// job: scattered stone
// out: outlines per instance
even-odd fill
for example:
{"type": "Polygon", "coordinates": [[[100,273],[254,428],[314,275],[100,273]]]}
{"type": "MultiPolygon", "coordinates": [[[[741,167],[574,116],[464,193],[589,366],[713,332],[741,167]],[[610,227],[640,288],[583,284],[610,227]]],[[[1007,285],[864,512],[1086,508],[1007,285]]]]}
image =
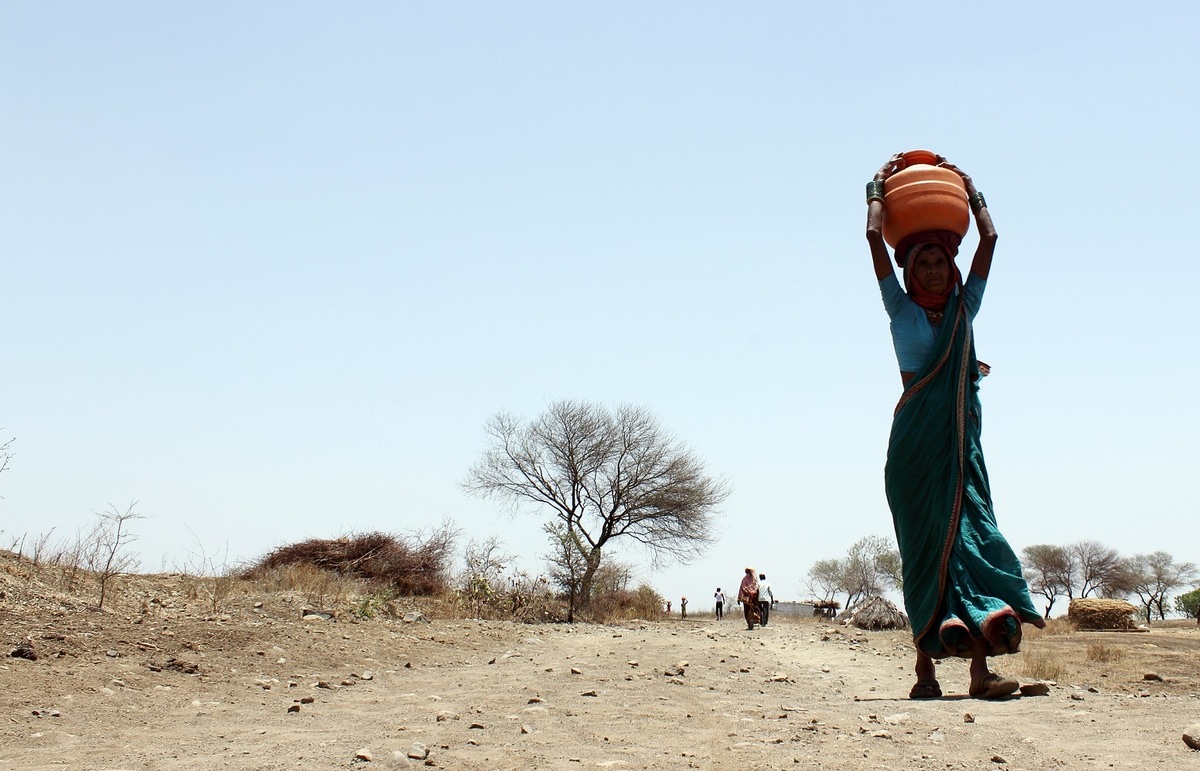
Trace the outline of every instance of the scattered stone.
{"type": "Polygon", "coordinates": [[[316,688],[327,689],[335,689],[337,686],[331,684],[326,681],[318,681],[315,686],[316,688]]]}
{"type": "Polygon", "coordinates": [[[582,670],[576,667],[571,667],[570,669],[570,673],[574,675],[580,675],[582,674],[582,670]]]}
{"type": "Polygon", "coordinates": [[[306,696],[299,699],[299,704],[310,704],[315,702],[315,697],[310,696],[306,696]]]}
{"type": "Polygon", "coordinates": [[[364,748],[359,750],[355,755],[354,760],[361,762],[370,762],[374,759],[369,749],[364,748]]]}
{"type": "Polygon", "coordinates": [[[186,674],[199,674],[200,670],[199,666],[194,663],[174,658],[168,658],[163,667],[165,669],[176,671],[186,674]]]}
{"type": "Polygon", "coordinates": [[[587,697],[598,697],[599,695],[596,690],[590,690],[585,692],[580,695],[587,697]]]}
{"type": "Polygon", "coordinates": [[[1022,696],[1027,696],[1031,697],[1048,695],[1050,691],[1049,685],[1045,683],[1032,683],[1020,686],[1020,692],[1022,696]]]}
{"type": "Polygon", "coordinates": [[[527,703],[534,704],[542,703],[545,701],[539,696],[534,696],[529,699],[527,703]]]}
{"type": "Polygon", "coordinates": [[[998,764],[1005,764],[1007,763],[1006,759],[999,755],[993,755],[991,758],[991,762],[998,764]]]}
{"type": "Polygon", "coordinates": [[[1084,701],[1084,695],[1077,693],[1073,693],[1068,697],[1074,701],[1084,701]]]}
{"type": "Polygon", "coordinates": [[[407,752],[407,757],[416,760],[425,760],[429,755],[429,750],[425,745],[419,742],[414,742],[407,752]]]}
{"type": "Polygon", "coordinates": [[[32,644],[28,642],[23,642],[10,652],[10,657],[16,658],[20,658],[32,661],[36,661],[39,657],[34,650],[32,644]]]}
{"type": "Polygon", "coordinates": [[[975,722],[975,718],[973,714],[968,712],[964,714],[964,719],[963,717],[964,722],[969,724],[975,722]]]}
{"type": "Polygon", "coordinates": [[[371,670],[366,670],[359,675],[359,679],[366,681],[370,681],[373,680],[374,675],[371,670]]]}
{"type": "Polygon", "coordinates": [[[296,713],[300,712],[301,708],[300,704],[293,704],[288,707],[287,710],[288,713],[296,713]]]}
{"type": "Polygon", "coordinates": [[[112,649],[106,650],[106,656],[112,658],[116,658],[120,655],[118,651],[112,649]]]}
{"type": "Polygon", "coordinates": [[[406,623],[422,622],[426,624],[432,623],[420,611],[410,611],[403,616],[402,620],[406,623]]]}
{"type": "Polygon", "coordinates": [[[457,720],[461,717],[458,713],[448,710],[441,710],[436,714],[435,719],[436,722],[443,722],[451,720],[457,720]]]}
{"type": "Polygon", "coordinates": [[[521,725],[520,732],[522,734],[531,734],[533,730],[531,726],[527,724],[521,725]]]}
{"type": "Polygon", "coordinates": [[[470,729],[481,730],[486,730],[487,726],[484,724],[477,722],[473,722],[469,727],[470,729]]]}
{"type": "Polygon", "coordinates": [[[1143,674],[1143,680],[1148,681],[1157,681],[1162,682],[1163,678],[1159,675],[1155,673],[1152,672],[1143,674]]]}
{"type": "Polygon", "coordinates": [[[872,732],[871,736],[874,738],[888,739],[892,739],[893,737],[891,732],[885,729],[886,730],[879,730],[872,732]]]}
{"type": "Polygon", "coordinates": [[[768,680],[770,682],[789,682],[791,677],[787,674],[782,672],[778,672],[770,676],[768,680]]]}
{"type": "Polygon", "coordinates": [[[1185,729],[1182,737],[1185,744],[1191,749],[1200,751],[1200,722],[1192,725],[1185,729]]]}
{"type": "Polygon", "coordinates": [[[332,621],[337,621],[336,613],[332,611],[326,611],[311,609],[302,609],[301,614],[302,621],[317,621],[321,620],[332,621]]]}

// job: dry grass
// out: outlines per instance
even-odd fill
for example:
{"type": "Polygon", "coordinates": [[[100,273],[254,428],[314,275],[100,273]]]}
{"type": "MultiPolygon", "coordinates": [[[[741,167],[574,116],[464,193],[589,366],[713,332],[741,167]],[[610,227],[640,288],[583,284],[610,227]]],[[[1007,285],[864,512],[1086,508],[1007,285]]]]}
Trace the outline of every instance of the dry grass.
{"type": "Polygon", "coordinates": [[[1085,656],[1085,660],[1089,662],[1104,663],[1115,663],[1121,660],[1125,654],[1122,648],[1103,642],[1098,641],[1096,642],[1088,642],[1085,656]]]}
{"type": "Polygon", "coordinates": [[[1068,663],[1060,654],[1050,651],[1036,649],[1023,651],[1019,654],[1015,672],[1021,676],[1037,680],[1050,681],[1059,681],[1066,680],[1070,671],[1068,663]]]}

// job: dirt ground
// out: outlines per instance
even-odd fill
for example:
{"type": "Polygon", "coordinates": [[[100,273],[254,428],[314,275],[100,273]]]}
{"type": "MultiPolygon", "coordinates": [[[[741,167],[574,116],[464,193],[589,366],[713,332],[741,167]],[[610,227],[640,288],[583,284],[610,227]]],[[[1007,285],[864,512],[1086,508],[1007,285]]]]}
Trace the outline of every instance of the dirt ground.
{"type": "Polygon", "coordinates": [[[0,716],[0,769],[306,769],[434,767],[448,769],[696,768],[967,769],[1200,768],[1200,754],[1183,744],[1182,733],[1200,720],[1200,629],[1182,623],[1144,633],[1027,634],[1025,653],[995,661],[999,670],[1018,675],[1021,667],[1055,665],[1064,675],[1046,695],[987,702],[966,697],[966,665],[954,660],[938,666],[945,698],[910,702],[911,641],[906,633],[864,632],[825,622],[779,620],[750,632],[734,617],[597,625],[529,625],[432,617],[431,621],[301,619],[302,597],[236,590],[214,615],[192,600],[181,576],[141,576],[124,588],[116,612],[99,610],[76,598],[46,592],[24,579],[11,561],[0,563],[0,716]],[[8,655],[31,650],[36,660],[8,655]]]}

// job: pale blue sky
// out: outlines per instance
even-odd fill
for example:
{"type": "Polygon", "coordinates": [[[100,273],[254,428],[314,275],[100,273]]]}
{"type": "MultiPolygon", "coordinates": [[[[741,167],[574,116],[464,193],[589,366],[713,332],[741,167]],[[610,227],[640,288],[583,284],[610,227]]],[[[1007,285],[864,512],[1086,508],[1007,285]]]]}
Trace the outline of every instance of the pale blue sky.
{"type": "Polygon", "coordinates": [[[449,517],[474,537],[497,536],[534,571],[545,548],[536,517],[511,518],[458,488],[484,444],[483,421],[500,409],[532,418],[556,398],[645,405],[732,485],[719,543],[695,565],[650,571],[639,553],[624,553],[664,595],[705,598],[751,563],[769,574],[780,596],[797,597],[813,560],[841,555],[860,535],[892,533],[881,474],[899,378],[864,238],[863,185],[894,151],[927,146],[969,171],[987,197],[1001,240],[976,331],[979,355],[994,367],[983,389],[984,441],[1000,526],[1015,547],[1095,538],[1129,554],[1160,549],[1200,563],[1195,495],[1197,331],[1190,284],[1196,268],[1200,6],[1184,1],[1139,8],[1090,4],[980,4],[620,3],[8,3],[0,7],[0,289],[6,333],[0,358],[0,426],[17,439],[11,469],[0,478],[0,530],[71,535],[100,509],[139,500],[142,568],[170,568],[198,546],[243,560],[296,540],[370,530],[410,531],[449,517]]]}

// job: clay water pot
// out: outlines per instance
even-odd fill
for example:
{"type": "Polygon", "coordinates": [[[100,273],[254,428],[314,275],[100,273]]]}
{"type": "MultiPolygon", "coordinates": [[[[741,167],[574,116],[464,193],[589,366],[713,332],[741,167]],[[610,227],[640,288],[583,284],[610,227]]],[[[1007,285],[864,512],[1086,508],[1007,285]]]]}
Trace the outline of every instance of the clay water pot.
{"type": "Polygon", "coordinates": [[[884,210],[883,233],[885,241],[894,248],[909,234],[930,230],[945,230],[965,235],[969,227],[970,213],[965,186],[960,175],[954,171],[936,166],[936,154],[926,150],[915,150],[904,154],[907,166],[884,181],[884,210]]]}

